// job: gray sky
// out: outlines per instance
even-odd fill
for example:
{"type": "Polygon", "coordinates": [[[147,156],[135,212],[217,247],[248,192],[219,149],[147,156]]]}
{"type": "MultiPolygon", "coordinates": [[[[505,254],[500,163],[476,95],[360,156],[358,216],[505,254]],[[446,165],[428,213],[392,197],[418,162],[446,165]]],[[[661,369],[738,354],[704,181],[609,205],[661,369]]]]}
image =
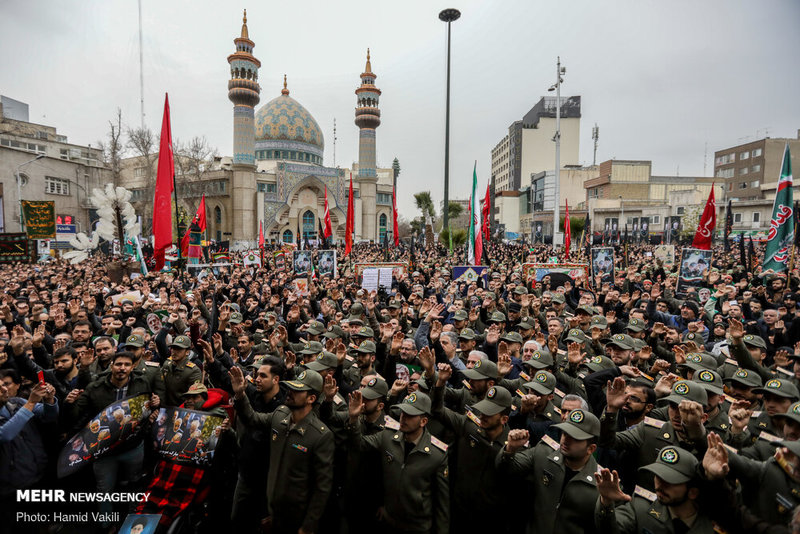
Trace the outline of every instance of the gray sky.
{"type": "MultiPolygon", "coordinates": [[[[232,104],[227,100],[228,55],[234,51],[232,39],[240,33],[242,8],[247,8],[249,32],[261,65],[262,104],[280,94],[283,74],[288,74],[290,93],[314,115],[325,135],[325,165],[333,165],[333,119],[337,120],[337,164],[348,165],[358,157],[357,129],[354,123],[355,92],[369,46],[381,98],[382,122],[377,135],[378,164],[387,167],[396,156],[403,167],[397,193],[402,216],[415,216],[412,194],[429,188],[438,204],[443,195],[443,168],[446,31],[436,14],[445,7],[459,7],[463,17],[452,26],[451,139],[451,198],[466,198],[470,192],[473,163],[476,159],[480,191],[489,179],[490,150],[555,81],[556,55],[568,69],[561,95],[582,95],[581,163],[592,162],[591,128],[596,122],[600,128],[598,159],[650,159],[657,174],[703,175],[705,143],[708,147],[707,174],[713,173],[713,151],[768,135],[772,137],[795,137],[800,124],[798,52],[800,48],[800,2],[788,0],[559,1],[508,0],[447,2],[424,0],[357,2],[351,0],[235,3],[206,0],[143,0],[146,125],[159,131],[164,93],[169,91],[174,139],[203,135],[224,155],[232,154],[232,104]]],[[[3,0],[0,13],[0,93],[30,104],[31,121],[54,126],[76,144],[95,143],[108,132],[107,122],[120,107],[125,123],[139,125],[138,17],[136,1],[81,1],[3,0]]]]}

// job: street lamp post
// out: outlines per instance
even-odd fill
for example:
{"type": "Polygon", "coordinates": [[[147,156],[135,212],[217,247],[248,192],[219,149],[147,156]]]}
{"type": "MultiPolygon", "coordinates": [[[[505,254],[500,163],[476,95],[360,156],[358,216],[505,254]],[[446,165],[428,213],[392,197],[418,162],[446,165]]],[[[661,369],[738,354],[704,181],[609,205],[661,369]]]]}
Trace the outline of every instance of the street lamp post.
{"type": "Polygon", "coordinates": [[[622,225],[625,224],[624,213],[624,203],[623,198],[620,194],[619,198],[620,202],[620,220],[618,224],[618,229],[620,233],[622,229],[622,225]]]}
{"type": "Polygon", "coordinates": [[[451,22],[457,20],[461,15],[460,11],[452,8],[442,10],[439,14],[439,19],[447,23],[447,70],[446,93],[446,121],[445,144],[444,186],[443,228],[449,229],[449,135],[450,113],[450,30],[451,22]]]}
{"type": "Polygon", "coordinates": [[[563,80],[562,76],[566,71],[565,67],[561,67],[560,56],[557,57],[557,78],[556,83],[549,88],[548,91],[556,91],[556,132],[554,138],[556,144],[555,155],[555,198],[554,219],[553,246],[560,242],[559,224],[560,222],[560,125],[560,87],[563,80]]]}
{"type": "Polygon", "coordinates": [[[22,206],[21,187],[21,178],[20,171],[22,167],[40,159],[46,156],[44,154],[38,154],[36,157],[17,166],[16,172],[17,190],[18,199],[19,217],[20,231],[24,233],[24,223],[22,206]]]}

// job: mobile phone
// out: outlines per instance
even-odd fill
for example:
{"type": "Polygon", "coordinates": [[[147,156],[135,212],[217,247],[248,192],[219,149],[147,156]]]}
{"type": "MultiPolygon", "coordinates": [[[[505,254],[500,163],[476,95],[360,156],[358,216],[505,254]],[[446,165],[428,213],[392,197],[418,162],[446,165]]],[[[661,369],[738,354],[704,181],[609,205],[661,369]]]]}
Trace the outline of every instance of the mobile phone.
{"type": "Polygon", "coordinates": [[[44,374],[43,370],[39,370],[41,371],[38,371],[38,378],[39,384],[44,385],[45,383],[44,374]]]}

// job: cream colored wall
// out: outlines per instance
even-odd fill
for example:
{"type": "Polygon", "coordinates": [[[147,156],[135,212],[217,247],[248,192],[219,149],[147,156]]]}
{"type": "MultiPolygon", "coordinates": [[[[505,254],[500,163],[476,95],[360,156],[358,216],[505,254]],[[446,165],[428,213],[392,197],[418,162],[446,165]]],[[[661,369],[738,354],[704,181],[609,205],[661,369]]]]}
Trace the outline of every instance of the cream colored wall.
{"type": "MultiPolygon", "coordinates": [[[[555,160],[555,144],[552,140],[556,131],[556,120],[552,118],[541,118],[537,129],[522,129],[522,172],[523,182],[528,181],[531,174],[554,169],[556,165],[555,160]]],[[[561,133],[560,162],[561,166],[579,165],[580,118],[561,119],[561,133]]]]}

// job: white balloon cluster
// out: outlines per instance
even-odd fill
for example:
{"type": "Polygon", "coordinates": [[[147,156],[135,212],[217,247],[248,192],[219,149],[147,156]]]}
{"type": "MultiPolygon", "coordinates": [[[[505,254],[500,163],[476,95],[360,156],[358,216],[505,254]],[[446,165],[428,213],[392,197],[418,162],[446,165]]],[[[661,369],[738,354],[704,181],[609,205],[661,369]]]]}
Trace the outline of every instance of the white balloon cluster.
{"type": "MultiPolygon", "coordinates": [[[[69,243],[76,249],[63,255],[64,259],[69,259],[71,264],[75,264],[85,260],[89,257],[89,252],[97,248],[101,238],[109,242],[115,239],[117,233],[116,210],[119,209],[124,221],[123,232],[128,235],[138,236],[140,232],[140,227],[133,207],[130,202],[132,192],[122,187],[115,187],[111,184],[106,184],[105,189],[94,188],[90,199],[94,205],[98,207],[97,212],[100,218],[95,231],[90,239],[84,232],[78,233],[69,243]]],[[[119,236],[121,242],[124,236],[119,236]]]]}

